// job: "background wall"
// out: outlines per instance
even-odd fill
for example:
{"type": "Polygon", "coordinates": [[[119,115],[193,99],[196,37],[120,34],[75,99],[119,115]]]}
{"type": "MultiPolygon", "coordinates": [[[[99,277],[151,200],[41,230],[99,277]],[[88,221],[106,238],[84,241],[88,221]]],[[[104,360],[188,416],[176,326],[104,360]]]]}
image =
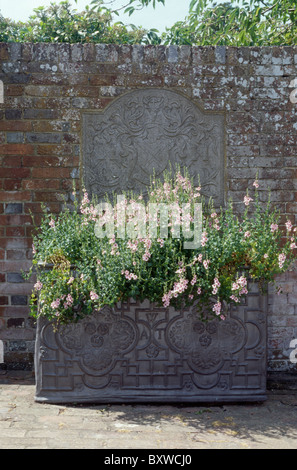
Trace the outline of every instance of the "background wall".
{"type": "MultiPolygon", "coordinates": [[[[231,196],[235,203],[241,204],[247,187],[251,187],[258,170],[260,198],[265,203],[271,188],[271,201],[281,209],[283,224],[288,217],[296,225],[297,203],[297,105],[290,97],[294,80],[297,76],[297,47],[216,47],[138,46],[90,44],[38,44],[0,43],[0,79],[4,84],[4,104],[0,104],[0,360],[0,366],[17,369],[32,368],[33,362],[35,328],[33,319],[28,316],[28,299],[33,285],[22,278],[21,271],[30,268],[32,225],[30,211],[34,213],[36,224],[40,219],[42,202],[53,212],[60,212],[64,196],[70,204],[73,178],[79,183],[81,142],[81,113],[91,110],[101,110],[122,93],[139,88],[161,87],[182,92],[206,110],[226,111],[226,197],[231,196]]],[[[297,272],[293,269],[278,280],[284,294],[277,295],[271,291],[269,297],[268,342],[270,371],[291,371],[297,368],[289,359],[291,351],[290,343],[297,335],[297,272]]]]}

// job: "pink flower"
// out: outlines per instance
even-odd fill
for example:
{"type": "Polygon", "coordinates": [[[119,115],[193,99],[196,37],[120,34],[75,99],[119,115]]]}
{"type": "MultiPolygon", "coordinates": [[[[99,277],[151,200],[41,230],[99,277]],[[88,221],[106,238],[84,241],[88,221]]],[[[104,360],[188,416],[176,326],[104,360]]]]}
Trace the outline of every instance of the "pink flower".
{"type": "Polygon", "coordinates": [[[67,283],[67,284],[71,284],[74,280],[74,277],[70,277],[67,283]]]}
{"type": "Polygon", "coordinates": [[[159,238],[157,240],[160,245],[161,249],[164,245],[164,240],[159,238]]]}
{"type": "Polygon", "coordinates": [[[249,238],[251,235],[250,231],[246,231],[244,234],[245,239],[246,238],[249,238]]]}
{"type": "Polygon", "coordinates": [[[210,262],[209,260],[204,260],[203,263],[205,269],[207,270],[208,268],[208,266],[210,262]]]}
{"type": "Polygon", "coordinates": [[[55,227],[55,222],[51,217],[50,223],[49,221],[49,225],[53,228],[55,227]]]}
{"type": "Polygon", "coordinates": [[[285,224],[288,232],[290,232],[292,229],[292,224],[290,220],[288,220],[285,224]]]}
{"type": "Polygon", "coordinates": [[[56,300],[51,303],[51,307],[54,309],[57,309],[58,308],[60,303],[60,299],[58,297],[56,300]]]}
{"type": "Polygon", "coordinates": [[[151,256],[151,255],[147,250],[142,257],[142,258],[144,261],[148,261],[151,256]]]}
{"type": "Polygon", "coordinates": [[[197,277],[198,276],[194,275],[191,281],[191,285],[193,286],[197,281],[197,277]]]}
{"type": "Polygon", "coordinates": [[[253,186],[256,188],[260,187],[259,186],[259,184],[257,180],[256,179],[253,183],[253,186]]]}
{"type": "Polygon", "coordinates": [[[208,241],[207,234],[208,233],[204,232],[202,234],[201,245],[204,246],[205,246],[207,241],[208,241]]]}
{"type": "Polygon", "coordinates": [[[33,243],[32,246],[32,253],[35,254],[36,254],[36,249],[33,243]]]}
{"type": "Polygon", "coordinates": [[[96,300],[100,297],[93,291],[92,292],[91,290],[90,295],[91,300],[96,300]]]}
{"type": "Polygon", "coordinates": [[[216,278],[214,278],[214,282],[212,286],[213,289],[212,292],[214,295],[217,294],[218,289],[221,285],[218,279],[216,278]]]}
{"type": "Polygon", "coordinates": [[[239,292],[239,296],[240,295],[248,294],[248,291],[246,287],[245,287],[239,292]]]}
{"type": "Polygon", "coordinates": [[[252,200],[253,202],[253,199],[247,195],[244,197],[244,204],[247,206],[249,206],[249,204],[252,200]]]}
{"type": "Polygon", "coordinates": [[[215,315],[220,315],[221,309],[221,302],[219,301],[213,306],[212,310],[217,314],[215,315]]]}
{"type": "Polygon", "coordinates": [[[283,254],[280,254],[278,258],[279,264],[280,269],[282,269],[283,266],[286,259],[286,255],[282,253],[283,254]]]}
{"type": "Polygon", "coordinates": [[[271,224],[270,228],[272,233],[273,233],[273,232],[278,230],[278,225],[276,224],[271,224]]]}
{"type": "Polygon", "coordinates": [[[201,287],[198,287],[197,292],[198,295],[202,294],[201,293],[201,287]]]}
{"type": "Polygon", "coordinates": [[[247,279],[243,276],[241,276],[237,281],[238,283],[241,287],[245,287],[247,284],[247,279]]]}
{"type": "Polygon", "coordinates": [[[264,259],[267,259],[268,258],[268,254],[266,252],[264,255],[264,259]]]}
{"type": "Polygon", "coordinates": [[[66,298],[66,300],[69,306],[73,304],[73,299],[71,295],[72,294],[68,294],[66,298]]]}
{"type": "Polygon", "coordinates": [[[168,294],[164,294],[164,296],[162,298],[163,305],[164,307],[168,307],[170,305],[170,301],[171,297],[172,296],[170,292],[168,294]]]}
{"type": "Polygon", "coordinates": [[[37,290],[41,290],[43,285],[42,285],[41,281],[37,281],[34,286],[35,289],[37,290]]]}
{"type": "Polygon", "coordinates": [[[238,299],[239,298],[234,295],[232,295],[229,297],[237,303],[239,303],[240,300],[238,299]]]}

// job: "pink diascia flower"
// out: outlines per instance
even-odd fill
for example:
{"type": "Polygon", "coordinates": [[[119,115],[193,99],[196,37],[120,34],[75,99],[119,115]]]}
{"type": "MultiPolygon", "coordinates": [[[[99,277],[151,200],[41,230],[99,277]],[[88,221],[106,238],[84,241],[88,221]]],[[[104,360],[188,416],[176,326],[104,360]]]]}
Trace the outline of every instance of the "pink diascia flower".
{"type": "Polygon", "coordinates": [[[201,242],[201,246],[205,246],[207,241],[208,241],[207,234],[208,233],[204,232],[202,234],[201,242]]]}
{"type": "Polygon", "coordinates": [[[245,287],[247,285],[247,281],[246,277],[242,276],[237,280],[238,284],[242,287],[245,287]]]}
{"type": "Polygon", "coordinates": [[[91,300],[96,300],[100,297],[93,291],[92,292],[91,290],[90,295],[91,300]]]}
{"type": "Polygon", "coordinates": [[[213,289],[212,292],[214,295],[217,293],[218,289],[221,285],[218,279],[216,278],[214,278],[214,282],[212,286],[213,289]]]}
{"type": "Polygon", "coordinates": [[[286,255],[283,253],[281,254],[280,254],[278,258],[279,264],[280,269],[282,269],[283,266],[286,259],[286,255]]]}
{"type": "Polygon", "coordinates": [[[213,306],[212,310],[217,314],[215,315],[220,315],[221,309],[221,302],[219,301],[213,306]]]}
{"type": "Polygon", "coordinates": [[[244,234],[245,239],[246,238],[249,238],[251,235],[250,231],[246,231],[244,234]]]}
{"type": "Polygon", "coordinates": [[[191,281],[191,284],[192,286],[196,284],[195,283],[197,282],[197,277],[198,276],[194,275],[191,281]]]}
{"type": "Polygon", "coordinates": [[[49,221],[49,225],[53,228],[55,227],[55,222],[51,217],[50,223],[49,221]]]}
{"type": "Polygon", "coordinates": [[[164,296],[162,298],[163,305],[164,307],[168,307],[170,305],[171,293],[169,292],[168,294],[164,294],[164,296]]]}
{"type": "Polygon", "coordinates": [[[51,307],[54,309],[58,308],[60,304],[60,300],[58,297],[56,300],[51,303],[51,307]]]}
{"type": "Polygon", "coordinates": [[[293,226],[292,225],[291,221],[289,219],[285,224],[288,232],[290,232],[291,231],[293,226]]]}
{"type": "Polygon", "coordinates": [[[70,277],[67,283],[67,284],[71,284],[74,280],[74,277],[70,277]]]}
{"type": "Polygon", "coordinates": [[[252,200],[253,202],[253,199],[247,195],[244,197],[244,204],[247,206],[249,206],[249,204],[252,200]]]}
{"type": "Polygon", "coordinates": [[[272,233],[278,230],[278,225],[276,224],[271,224],[270,228],[272,233]]]}
{"type": "Polygon", "coordinates": [[[264,259],[267,259],[268,258],[268,254],[266,252],[264,255],[264,259]]]}
{"type": "Polygon", "coordinates": [[[41,281],[37,281],[34,286],[35,289],[37,290],[41,290],[43,285],[42,285],[41,281]]]}
{"type": "Polygon", "coordinates": [[[142,258],[144,261],[148,261],[151,256],[151,255],[147,250],[142,257],[142,258]]]}
{"type": "Polygon", "coordinates": [[[208,268],[208,266],[210,262],[209,260],[204,260],[203,263],[204,268],[207,270],[208,268]]]}
{"type": "Polygon", "coordinates": [[[256,188],[260,187],[259,186],[259,184],[257,180],[256,179],[253,183],[253,186],[256,188]]]}

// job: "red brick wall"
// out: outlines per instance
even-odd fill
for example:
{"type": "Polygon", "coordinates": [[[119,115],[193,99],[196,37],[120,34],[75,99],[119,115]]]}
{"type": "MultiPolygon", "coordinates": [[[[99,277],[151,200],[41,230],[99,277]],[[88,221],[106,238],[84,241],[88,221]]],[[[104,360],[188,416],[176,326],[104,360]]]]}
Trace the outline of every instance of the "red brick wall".
{"type": "MultiPolygon", "coordinates": [[[[0,339],[4,344],[4,362],[8,368],[32,368],[35,331],[33,321],[28,316],[28,299],[32,285],[21,278],[19,271],[29,269],[31,254],[31,210],[34,214],[37,225],[41,214],[40,203],[44,202],[52,212],[59,212],[64,196],[70,204],[73,178],[79,181],[79,163],[81,147],[81,113],[90,110],[101,110],[113,99],[125,92],[136,88],[159,87],[181,91],[207,110],[224,110],[226,114],[226,168],[227,180],[226,195],[231,196],[235,202],[242,201],[247,186],[252,184],[257,170],[259,171],[261,201],[266,201],[271,187],[271,199],[281,210],[284,220],[288,217],[296,224],[297,198],[296,194],[297,156],[297,104],[290,101],[290,84],[297,76],[297,47],[230,48],[218,47],[134,46],[62,44],[0,44],[0,79],[4,84],[4,104],[0,104],[0,305],[0,339]]],[[[296,367],[289,360],[291,339],[297,338],[297,275],[295,269],[279,279],[284,289],[284,295],[269,294],[268,342],[270,370],[290,370],[296,367]]]]}

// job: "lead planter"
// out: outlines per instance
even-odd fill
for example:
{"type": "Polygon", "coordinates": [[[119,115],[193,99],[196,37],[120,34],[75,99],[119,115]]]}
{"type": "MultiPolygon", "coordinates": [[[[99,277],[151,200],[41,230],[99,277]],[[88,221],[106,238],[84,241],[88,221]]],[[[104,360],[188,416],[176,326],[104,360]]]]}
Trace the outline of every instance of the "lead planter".
{"type": "Polygon", "coordinates": [[[257,285],[252,284],[244,304],[233,308],[225,321],[213,320],[206,323],[201,321],[193,307],[177,312],[174,308],[157,308],[149,302],[138,303],[133,300],[119,304],[112,308],[107,306],[78,322],[56,328],[54,324],[43,318],[38,318],[35,357],[36,391],[35,401],[40,402],[58,403],[173,402],[213,402],[262,401],[266,399],[266,321],[267,301],[266,296],[259,293],[257,285]]]}

